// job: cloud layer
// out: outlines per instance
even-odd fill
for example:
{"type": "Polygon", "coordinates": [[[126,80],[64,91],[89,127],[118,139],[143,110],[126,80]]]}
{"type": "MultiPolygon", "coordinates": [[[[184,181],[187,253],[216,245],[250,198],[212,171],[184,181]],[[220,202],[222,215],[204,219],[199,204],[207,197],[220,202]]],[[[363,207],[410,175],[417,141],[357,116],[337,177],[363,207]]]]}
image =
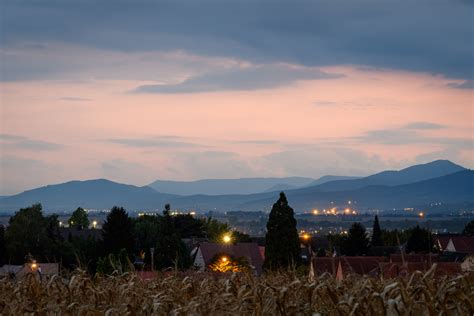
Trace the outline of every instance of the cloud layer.
{"type": "MultiPolygon", "coordinates": [[[[353,64],[428,72],[472,81],[473,70],[472,23],[473,2],[469,1],[436,1],[418,0],[407,4],[394,1],[388,2],[360,1],[356,3],[327,1],[278,1],[235,2],[207,0],[196,3],[185,1],[100,1],[83,0],[64,3],[56,1],[2,2],[3,48],[22,42],[34,42],[35,47],[41,47],[41,43],[63,42],[112,51],[133,52],[183,50],[204,56],[225,56],[260,63],[281,62],[311,66],[323,66],[339,64],[353,64]]],[[[6,78],[15,78],[23,71],[47,72],[51,70],[36,63],[23,64],[10,60],[6,78]]],[[[68,67],[59,63],[56,67],[68,67]]]]}

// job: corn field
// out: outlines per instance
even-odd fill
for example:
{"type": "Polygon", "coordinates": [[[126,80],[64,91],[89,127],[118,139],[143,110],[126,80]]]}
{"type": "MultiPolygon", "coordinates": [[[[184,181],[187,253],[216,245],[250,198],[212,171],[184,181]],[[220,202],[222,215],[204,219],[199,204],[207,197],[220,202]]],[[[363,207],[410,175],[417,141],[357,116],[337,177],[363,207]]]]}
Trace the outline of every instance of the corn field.
{"type": "Polygon", "coordinates": [[[432,275],[433,271],[413,273],[409,278],[386,280],[357,276],[351,276],[339,282],[328,274],[317,277],[311,281],[306,277],[299,277],[294,273],[277,273],[258,277],[242,274],[231,274],[219,277],[196,273],[190,276],[158,276],[151,280],[143,280],[132,273],[119,276],[99,277],[92,278],[84,272],[78,271],[67,278],[56,276],[40,281],[33,274],[19,280],[0,279],[0,315],[189,315],[385,315],[474,315],[474,273],[465,274],[449,278],[435,279],[432,275]]]}

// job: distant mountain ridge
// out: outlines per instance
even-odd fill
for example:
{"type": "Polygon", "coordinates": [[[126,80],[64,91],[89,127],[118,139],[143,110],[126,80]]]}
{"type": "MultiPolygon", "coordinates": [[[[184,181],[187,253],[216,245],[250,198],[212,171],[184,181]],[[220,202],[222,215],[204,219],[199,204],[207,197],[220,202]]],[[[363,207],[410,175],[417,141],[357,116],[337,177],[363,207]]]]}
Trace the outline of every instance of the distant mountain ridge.
{"type": "MultiPolygon", "coordinates": [[[[394,186],[372,185],[351,190],[335,191],[327,191],[317,190],[318,186],[307,188],[285,191],[291,206],[298,212],[310,210],[315,208],[340,207],[346,207],[349,200],[354,202],[355,207],[360,210],[375,209],[385,210],[399,208],[422,206],[437,202],[449,203],[468,202],[474,202],[474,170],[464,170],[455,173],[435,178],[413,183],[394,186]]],[[[173,203],[183,208],[231,210],[265,210],[269,211],[277,196],[274,192],[249,195],[205,196],[194,196],[177,198],[173,203]]]]}
{"type": "Polygon", "coordinates": [[[334,191],[351,190],[361,188],[372,185],[382,185],[391,186],[400,185],[417,182],[450,174],[468,169],[447,160],[437,160],[429,163],[416,165],[397,171],[385,171],[366,177],[357,179],[329,181],[321,184],[317,186],[317,189],[323,191],[334,191]]]}
{"type": "Polygon", "coordinates": [[[313,182],[314,178],[298,177],[294,177],[276,178],[272,177],[270,178],[251,178],[229,179],[207,179],[192,181],[174,181],[158,180],[148,185],[158,192],[181,195],[195,195],[199,194],[210,195],[239,194],[250,194],[274,190],[278,190],[301,187],[309,184],[313,182]]]}
{"type": "Polygon", "coordinates": [[[26,191],[16,195],[7,197],[0,200],[0,210],[15,210],[38,202],[42,204],[44,209],[58,211],[71,211],[80,206],[84,208],[103,209],[109,209],[115,205],[123,205],[131,208],[138,209],[143,207],[152,208],[162,208],[165,203],[176,196],[172,195],[159,193],[149,187],[140,187],[113,182],[105,179],[95,179],[97,180],[77,181],[72,181],[60,184],[46,186],[26,191]]]}
{"type": "MultiPolygon", "coordinates": [[[[318,185],[290,188],[291,184],[278,183],[282,178],[269,178],[277,183],[267,188],[273,190],[285,189],[291,206],[298,212],[318,207],[326,207],[330,205],[344,205],[349,200],[354,201],[358,209],[390,209],[398,207],[411,207],[436,202],[450,203],[459,202],[474,202],[474,172],[448,161],[440,160],[426,164],[413,166],[399,171],[386,171],[367,177],[348,180],[329,181],[318,185]]],[[[14,211],[37,202],[42,203],[46,211],[71,211],[78,207],[97,209],[109,209],[116,204],[131,210],[161,210],[164,204],[171,203],[173,207],[183,209],[210,210],[224,211],[233,210],[269,210],[278,195],[276,191],[248,194],[195,195],[183,196],[159,192],[148,186],[141,187],[118,183],[103,179],[83,181],[72,181],[65,183],[45,186],[0,199],[0,211],[14,211]]],[[[317,179],[293,177],[298,184],[302,182],[314,183],[317,179]]],[[[241,185],[248,179],[240,179],[236,184],[241,185]]],[[[210,181],[218,185],[223,180],[210,181]]],[[[265,178],[253,178],[252,181],[265,178]]],[[[263,184],[268,185],[271,181],[263,184]]]]}
{"type": "Polygon", "coordinates": [[[314,186],[329,182],[335,181],[348,180],[352,180],[359,179],[362,177],[352,176],[341,176],[328,175],[321,177],[318,179],[307,185],[308,186],[314,186]]]}

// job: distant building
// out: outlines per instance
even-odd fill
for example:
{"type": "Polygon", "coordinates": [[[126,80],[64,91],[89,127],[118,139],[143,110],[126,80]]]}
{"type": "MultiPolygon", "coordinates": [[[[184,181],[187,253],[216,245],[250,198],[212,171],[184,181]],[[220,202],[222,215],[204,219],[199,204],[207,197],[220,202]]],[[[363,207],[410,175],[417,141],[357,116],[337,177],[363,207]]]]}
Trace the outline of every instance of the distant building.
{"type": "Polygon", "coordinates": [[[238,243],[234,245],[221,244],[205,242],[200,244],[193,250],[192,254],[194,254],[194,265],[198,267],[200,271],[205,271],[208,267],[218,255],[226,255],[237,258],[245,258],[248,263],[250,264],[251,268],[255,274],[260,275],[263,271],[263,264],[264,260],[259,247],[257,243],[238,243]]]}
{"type": "Polygon", "coordinates": [[[22,265],[5,265],[0,268],[0,276],[14,276],[17,278],[21,278],[30,273],[39,273],[43,276],[51,276],[59,274],[59,263],[35,263],[35,267],[30,263],[26,263],[22,265]]]}
{"type": "Polygon", "coordinates": [[[474,237],[457,235],[440,235],[436,237],[436,244],[440,250],[440,251],[445,252],[457,253],[468,254],[474,254],[474,237]]]}

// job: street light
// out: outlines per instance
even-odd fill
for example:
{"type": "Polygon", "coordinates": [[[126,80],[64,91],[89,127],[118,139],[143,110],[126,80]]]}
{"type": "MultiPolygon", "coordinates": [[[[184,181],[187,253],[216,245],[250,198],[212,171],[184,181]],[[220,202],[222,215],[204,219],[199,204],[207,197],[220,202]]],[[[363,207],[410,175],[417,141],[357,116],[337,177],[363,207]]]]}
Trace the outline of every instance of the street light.
{"type": "Polygon", "coordinates": [[[225,234],[222,238],[223,242],[227,244],[229,244],[232,240],[231,236],[229,234],[225,234]]]}
{"type": "Polygon", "coordinates": [[[151,271],[154,271],[154,252],[155,248],[151,247],[153,248],[150,248],[151,258],[151,271]]]}
{"type": "Polygon", "coordinates": [[[93,228],[96,229],[97,223],[97,222],[95,219],[92,223],[93,228]]]}

